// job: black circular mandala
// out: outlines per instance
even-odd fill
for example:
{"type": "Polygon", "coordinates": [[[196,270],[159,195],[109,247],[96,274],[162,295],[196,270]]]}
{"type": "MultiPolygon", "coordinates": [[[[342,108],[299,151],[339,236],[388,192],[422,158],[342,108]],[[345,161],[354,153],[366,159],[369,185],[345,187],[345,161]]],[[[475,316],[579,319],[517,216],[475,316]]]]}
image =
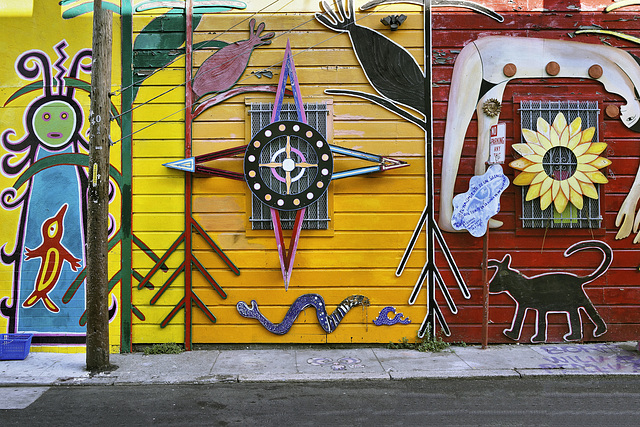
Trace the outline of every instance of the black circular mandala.
{"type": "Polygon", "coordinates": [[[330,147],[323,136],[313,128],[305,123],[293,121],[277,121],[260,130],[252,139],[246,150],[244,160],[244,175],[251,192],[263,203],[270,207],[284,211],[298,210],[308,206],[317,200],[325,193],[331,180],[333,171],[333,158],[330,147]]]}

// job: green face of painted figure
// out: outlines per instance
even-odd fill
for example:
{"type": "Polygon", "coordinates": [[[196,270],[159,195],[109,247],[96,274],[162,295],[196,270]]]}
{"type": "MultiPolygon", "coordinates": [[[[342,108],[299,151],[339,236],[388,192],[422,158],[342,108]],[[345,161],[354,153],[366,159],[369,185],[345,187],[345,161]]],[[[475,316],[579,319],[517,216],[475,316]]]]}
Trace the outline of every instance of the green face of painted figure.
{"type": "Polygon", "coordinates": [[[34,114],[33,119],[33,129],[39,140],[48,148],[54,149],[60,148],[68,143],[74,132],[76,125],[76,115],[74,110],[71,105],[63,101],[56,100],[44,104],[39,107],[34,114]]]}

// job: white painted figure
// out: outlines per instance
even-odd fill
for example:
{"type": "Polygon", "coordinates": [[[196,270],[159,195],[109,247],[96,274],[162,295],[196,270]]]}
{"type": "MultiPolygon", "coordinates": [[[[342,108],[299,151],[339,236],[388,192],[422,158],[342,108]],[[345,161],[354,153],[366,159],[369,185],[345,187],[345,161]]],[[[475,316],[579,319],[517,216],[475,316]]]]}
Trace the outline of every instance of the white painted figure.
{"type": "MultiPolygon", "coordinates": [[[[492,117],[483,114],[482,107],[485,101],[494,98],[501,100],[506,86],[511,80],[521,78],[571,78],[594,79],[602,83],[607,91],[621,96],[627,103],[620,108],[620,118],[625,126],[640,133],[640,104],[638,100],[638,89],[640,85],[640,66],[635,57],[620,49],[609,46],[558,40],[501,36],[489,36],[477,40],[464,47],[455,62],[449,98],[444,144],[439,224],[443,231],[456,231],[452,226],[452,203],[455,182],[466,132],[474,112],[478,109],[478,129],[475,174],[480,175],[485,172],[485,164],[489,154],[489,135],[491,126],[498,122],[499,114],[492,117]],[[549,73],[546,65],[553,62],[556,68],[549,73]]],[[[640,169],[633,185],[618,214],[616,224],[620,229],[616,238],[620,239],[628,236],[633,228],[636,233],[640,224],[640,215],[635,212],[640,193],[640,169]]],[[[491,228],[501,227],[502,223],[492,219],[489,224],[491,228]]],[[[635,238],[634,243],[640,242],[640,232],[635,238]]]]}

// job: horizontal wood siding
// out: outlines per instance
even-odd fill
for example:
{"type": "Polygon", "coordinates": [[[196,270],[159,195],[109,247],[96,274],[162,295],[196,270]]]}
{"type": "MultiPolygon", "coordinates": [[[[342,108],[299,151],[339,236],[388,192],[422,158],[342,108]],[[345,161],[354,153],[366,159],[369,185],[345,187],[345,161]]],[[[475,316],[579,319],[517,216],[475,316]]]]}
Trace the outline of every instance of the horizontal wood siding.
{"type": "MultiPolygon", "coordinates": [[[[604,220],[601,229],[565,230],[554,229],[523,230],[517,205],[522,203],[521,188],[511,184],[501,197],[501,212],[495,217],[505,223],[499,230],[491,230],[489,236],[489,258],[500,260],[508,253],[512,256],[511,266],[529,277],[548,272],[569,272],[583,277],[595,270],[603,258],[599,251],[583,251],[566,258],[562,254],[572,244],[582,240],[596,239],[604,241],[614,249],[613,262],[606,275],[584,286],[586,292],[607,325],[608,332],[599,338],[593,338],[594,325],[582,310],[583,336],[585,341],[631,340],[637,333],[637,310],[640,299],[640,278],[638,248],[632,243],[634,235],[622,240],[615,240],[616,233],[615,218],[636,174],[640,152],[637,135],[626,128],[618,118],[610,118],[603,112],[607,105],[623,105],[622,97],[606,92],[600,84],[580,79],[532,79],[514,81],[507,86],[503,99],[500,121],[507,123],[507,156],[503,169],[511,182],[517,174],[507,164],[515,158],[510,145],[520,141],[520,117],[514,99],[520,97],[535,99],[586,99],[598,101],[600,110],[600,140],[609,144],[604,154],[613,163],[603,171],[610,181],[602,186],[601,209],[604,220]]],[[[527,13],[505,14],[505,21],[501,23],[486,19],[447,13],[434,13],[434,28],[451,30],[434,32],[434,83],[434,97],[436,177],[441,166],[448,88],[456,55],[464,45],[482,36],[497,35],[559,39],[599,44],[604,43],[622,48],[637,55],[640,48],[617,38],[594,35],[571,36],[581,26],[596,25],[638,36],[637,27],[628,24],[633,14],[573,13],[557,10],[551,13],[527,13]]],[[[482,239],[470,239],[468,234],[446,234],[446,239],[471,289],[472,299],[460,301],[458,314],[449,317],[453,341],[477,342],[481,339],[482,305],[482,239]]],[[[510,326],[515,313],[515,302],[504,293],[490,296],[489,342],[514,342],[501,333],[510,326]]],[[[455,193],[466,192],[474,168],[477,125],[474,118],[467,133],[455,193]]],[[[569,329],[565,312],[548,315],[547,341],[562,342],[569,329]]],[[[528,310],[519,342],[528,342],[535,333],[535,311],[528,310]]],[[[453,281],[445,275],[448,284],[453,281]]],[[[442,258],[438,265],[445,266],[442,258]]]]}
{"type": "MultiPolygon", "coordinates": [[[[413,337],[426,312],[425,290],[412,307],[406,303],[425,260],[425,237],[421,236],[402,277],[395,277],[395,270],[425,203],[424,132],[386,110],[358,98],[335,96],[333,100],[333,144],[393,157],[409,162],[411,167],[332,182],[331,233],[302,231],[289,291],[284,290],[273,231],[249,231],[248,211],[250,193],[243,182],[200,176],[193,177],[193,211],[197,220],[242,272],[238,277],[231,273],[200,237],[194,234],[194,254],[229,296],[222,299],[197,271],[193,273],[195,291],[217,319],[215,325],[194,307],[193,343],[384,343],[413,337]],[[353,308],[333,334],[326,334],[319,326],[313,307],[302,312],[287,335],[279,336],[266,331],[256,320],[241,318],[235,307],[237,302],[256,300],[263,314],[274,323],[280,322],[295,299],[305,293],[320,293],[330,313],[344,298],[357,293],[369,297],[371,306],[353,308]],[[393,306],[413,321],[410,325],[375,326],[372,322],[384,306],[393,306]]],[[[503,195],[498,219],[505,225],[489,234],[489,258],[501,259],[507,252],[513,256],[512,266],[529,276],[551,271],[564,271],[586,276],[600,264],[601,254],[588,250],[564,259],[562,252],[576,241],[595,238],[606,241],[614,250],[614,261],[607,275],[586,286],[586,291],[607,324],[608,332],[597,340],[637,340],[640,290],[639,255],[631,237],[616,242],[615,217],[636,173],[640,151],[636,136],[615,119],[608,119],[602,111],[609,104],[622,105],[622,99],[606,92],[596,83],[568,79],[516,81],[507,86],[500,121],[507,122],[507,147],[519,139],[519,115],[512,102],[516,96],[544,97],[573,94],[598,100],[602,113],[601,139],[609,144],[606,154],[612,162],[606,173],[611,182],[603,186],[603,228],[594,231],[523,230],[515,208],[521,201],[520,188],[510,185],[503,195]]],[[[146,80],[138,93],[134,115],[133,227],[135,233],[160,256],[184,230],[184,173],[161,165],[184,157],[184,59],[180,60],[146,80]]],[[[327,99],[324,90],[335,88],[359,90],[374,93],[357,61],[347,35],[330,32],[308,13],[254,16],[276,35],[271,44],[256,48],[237,85],[276,84],[286,42],[290,39],[304,101],[327,99]],[[250,73],[268,69],[274,73],[274,79],[258,78],[250,73]]],[[[434,136],[436,207],[438,200],[448,93],[455,57],[466,44],[481,36],[493,34],[570,40],[569,34],[580,26],[598,24],[639,36],[639,30],[629,30],[634,14],[615,14],[616,19],[598,12],[544,13],[506,13],[502,24],[476,13],[433,10],[434,136]]],[[[466,233],[444,234],[471,292],[471,300],[464,300],[440,252],[436,261],[460,312],[451,314],[440,294],[438,300],[452,331],[449,341],[481,342],[482,313],[482,241],[466,233]]],[[[180,276],[153,306],[149,301],[184,258],[184,244],[167,260],[168,272],[159,271],[151,280],[154,289],[133,290],[133,303],[145,313],[145,321],[134,318],[133,343],[183,340],[185,318],[180,312],[164,330],[158,325],[184,295],[184,279],[180,276]]],[[[233,97],[199,116],[193,127],[193,155],[246,144],[249,121],[244,98],[272,96],[259,93],[233,97]]],[[[422,16],[416,7],[404,12],[408,17],[397,32],[391,32],[379,22],[394,8],[370,14],[358,13],[358,23],[381,32],[408,49],[422,66],[422,16]]],[[[194,42],[213,39],[231,42],[248,39],[248,13],[227,13],[204,16],[194,36],[194,42]]],[[[515,310],[514,301],[502,294],[490,296],[489,342],[512,342],[501,333],[509,326],[515,310]]],[[[474,168],[477,124],[474,119],[467,134],[455,193],[466,192],[474,168]]],[[[549,341],[561,341],[568,330],[565,314],[550,314],[549,341]]],[[[137,248],[133,255],[133,268],[144,276],[154,263],[137,248]]],[[[209,166],[242,172],[242,157],[212,162],[209,166]]],[[[531,310],[527,315],[521,341],[533,336],[534,319],[531,310]]],[[[360,166],[358,161],[336,157],[336,171],[360,166]]],[[[202,50],[194,54],[194,72],[214,51],[202,50]]],[[[508,147],[505,174],[513,181],[512,152],[508,147]]],[[[593,324],[583,315],[585,339],[592,340],[593,324]]],[[[600,37],[583,35],[573,40],[601,44],[600,37]]],[[[630,43],[607,37],[606,43],[623,48],[630,43]]],[[[138,32],[151,17],[134,20],[138,32]]],[[[640,48],[626,49],[639,54],[640,48]]]]}

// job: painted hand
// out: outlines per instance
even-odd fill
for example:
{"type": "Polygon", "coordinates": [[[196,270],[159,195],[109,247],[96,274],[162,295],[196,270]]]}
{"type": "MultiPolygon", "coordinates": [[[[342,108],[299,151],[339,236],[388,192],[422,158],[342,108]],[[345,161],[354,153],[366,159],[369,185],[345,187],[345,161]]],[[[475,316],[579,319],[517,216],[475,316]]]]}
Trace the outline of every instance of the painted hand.
{"type": "Polygon", "coordinates": [[[629,236],[631,232],[638,233],[634,239],[633,243],[637,243],[640,242],[640,234],[638,231],[640,224],[640,212],[636,213],[636,209],[637,203],[640,197],[640,187],[634,183],[631,190],[623,202],[617,215],[615,223],[616,227],[620,228],[615,238],[618,240],[623,239],[629,236]]]}

